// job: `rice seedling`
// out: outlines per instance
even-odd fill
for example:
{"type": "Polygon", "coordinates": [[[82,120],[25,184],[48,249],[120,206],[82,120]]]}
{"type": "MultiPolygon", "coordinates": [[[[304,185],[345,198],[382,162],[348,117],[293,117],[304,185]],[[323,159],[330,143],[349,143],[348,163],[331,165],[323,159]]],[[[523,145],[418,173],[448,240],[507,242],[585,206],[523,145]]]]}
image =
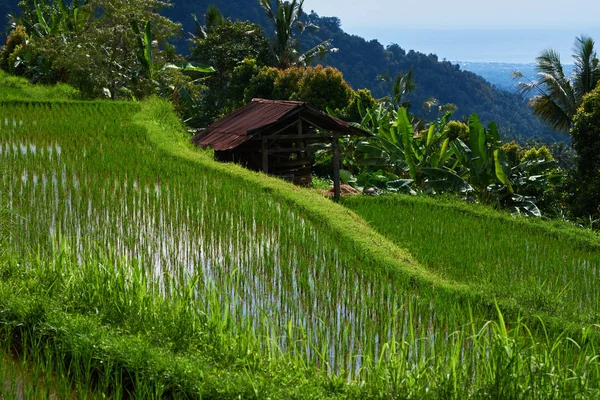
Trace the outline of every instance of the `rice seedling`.
{"type": "Polygon", "coordinates": [[[600,313],[600,277],[597,272],[600,266],[600,240],[595,236],[580,229],[505,215],[455,203],[405,196],[383,196],[375,198],[355,198],[346,200],[345,205],[352,209],[370,223],[373,228],[407,249],[423,264],[436,273],[456,281],[467,282],[472,286],[498,298],[511,299],[529,312],[557,316],[567,323],[596,324],[600,313]]]}
{"type": "Polygon", "coordinates": [[[29,336],[17,342],[42,356],[36,364],[69,356],[68,377],[95,392],[158,398],[172,393],[209,398],[223,389],[232,397],[256,398],[321,397],[446,397],[451,398],[503,396],[524,397],[534,389],[549,397],[565,394],[589,395],[598,392],[599,373],[594,340],[551,336],[542,344],[517,317],[504,321],[492,303],[481,300],[475,291],[429,274],[401,250],[389,245],[341,208],[307,192],[286,195],[297,188],[235,167],[218,165],[163,132],[173,115],[163,105],[119,103],[52,103],[0,102],[0,163],[6,167],[0,179],[0,190],[11,211],[23,217],[8,246],[11,258],[2,269],[2,300],[0,317],[11,339],[21,323],[29,336]],[[332,226],[365,227],[365,232],[344,232],[332,226]],[[176,372],[165,367],[168,358],[182,361],[176,372]],[[148,114],[148,106],[154,113],[145,127],[137,118],[148,114]],[[322,211],[306,212],[313,201],[325,205],[322,211]],[[20,299],[31,307],[28,312],[16,313],[20,299]],[[403,269],[381,264],[392,256],[403,269]],[[531,367],[544,356],[543,367],[531,367]],[[204,376],[197,386],[192,376],[204,376]],[[37,298],[46,305],[33,307],[37,298]],[[372,239],[374,251],[365,245],[372,239]]]}

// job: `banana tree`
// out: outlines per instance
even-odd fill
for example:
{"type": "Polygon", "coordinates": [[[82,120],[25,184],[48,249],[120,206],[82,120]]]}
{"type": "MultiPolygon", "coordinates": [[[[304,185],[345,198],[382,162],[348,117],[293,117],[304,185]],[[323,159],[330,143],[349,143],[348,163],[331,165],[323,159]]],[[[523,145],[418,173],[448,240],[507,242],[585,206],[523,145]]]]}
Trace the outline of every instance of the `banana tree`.
{"type": "Polygon", "coordinates": [[[170,70],[176,70],[184,72],[207,73],[212,73],[215,71],[212,67],[204,65],[189,63],[189,62],[177,64],[173,63],[164,63],[161,65],[155,62],[153,54],[153,38],[152,25],[150,21],[146,21],[143,32],[136,20],[131,20],[130,23],[132,29],[136,36],[137,45],[136,54],[140,67],[133,74],[133,79],[139,79],[143,74],[154,83],[156,93],[160,96],[173,98],[175,93],[184,103],[189,101],[190,106],[194,106],[192,98],[187,89],[181,86],[175,86],[161,80],[161,73],[170,70]]]}
{"type": "Polygon", "coordinates": [[[477,114],[472,114],[469,119],[469,144],[467,145],[460,139],[453,141],[450,145],[454,157],[456,161],[450,170],[457,171],[461,169],[467,172],[466,180],[472,187],[479,201],[485,204],[498,199],[498,193],[503,191],[509,194],[515,194],[509,178],[509,173],[506,155],[500,147],[502,143],[495,122],[489,123],[487,130],[480,122],[477,114]]]}
{"type": "Polygon", "coordinates": [[[44,37],[44,36],[78,32],[86,26],[91,14],[85,6],[88,4],[88,0],[74,0],[68,7],[63,0],[59,0],[55,1],[49,5],[41,4],[38,0],[34,0],[32,12],[25,12],[23,16],[17,18],[13,18],[13,25],[23,25],[30,36],[39,37],[44,37]]]}

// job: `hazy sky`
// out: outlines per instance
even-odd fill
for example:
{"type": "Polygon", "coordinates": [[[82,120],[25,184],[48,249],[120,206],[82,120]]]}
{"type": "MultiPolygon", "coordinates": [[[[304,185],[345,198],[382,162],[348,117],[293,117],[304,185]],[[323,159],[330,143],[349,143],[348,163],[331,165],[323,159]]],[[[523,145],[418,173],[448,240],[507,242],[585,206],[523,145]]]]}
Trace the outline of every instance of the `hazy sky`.
{"type": "Polygon", "coordinates": [[[360,35],[368,39],[378,39],[382,44],[397,43],[402,47],[428,53],[432,52],[450,60],[483,61],[532,62],[543,48],[552,47],[559,51],[565,60],[570,58],[571,49],[575,36],[585,34],[593,37],[600,43],[600,0],[579,0],[571,3],[561,0],[532,1],[528,0],[483,1],[463,0],[444,1],[440,0],[416,1],[381,0],[304,0],[304,11],[315,10],[320,16],[337,16],[342,20],[342,27],[347,33],[360,35]]]}

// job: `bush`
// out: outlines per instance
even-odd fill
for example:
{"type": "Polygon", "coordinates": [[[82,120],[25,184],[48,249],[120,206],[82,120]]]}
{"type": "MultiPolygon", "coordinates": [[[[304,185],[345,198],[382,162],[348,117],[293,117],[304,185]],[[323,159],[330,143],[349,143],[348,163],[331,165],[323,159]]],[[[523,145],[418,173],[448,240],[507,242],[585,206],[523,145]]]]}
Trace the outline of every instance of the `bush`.
{"type": "Polygon", "coordinates": [[[323,68],[320,64],[319,66],[306,68],[302,77],[299,83],[298,92],[293,96],[295,100],[305,101],[318,108],[324,110],[328,108],[335,110],[343,110],[349,105],[353,92],[349,85],[344,81],[342,73],[337,69],[330,67],[323,68]]]}
{"type": "MultiPolygon", "coordinates": [[[[247,103],[253,98],[263,98],[275,100],[293,100],[307,102],[319,109],[345,110],[349,105],[353,95],[353,91],[348,84],[344,81],[342,73],[336,68],[318,66],[305,68],[299,67],[293,67],[283,70],[271,67],[264,67],[252,77],[244,93],[244,98],[247,103]]],[[[236,82],[235,75],[244,73],[247,69],[238,69],[233,77],[236,82]]]]}
{"type": "Polygon", "coordinates": [[[465,143],[469,143],[469,133],[470,131],[469,126],[464,123],[457,121],[449,121],[446,127],[446,133],[448,138],[452,141],[458,139],[462,140],[465,143]]]}
{"type": "Polygon", "coordinates": [[[373,108],[377,102],[369,89],[360,89],[354,93],[354,95],[344,114],[344,118],[348,120],[348,121],[359,122],[362,120],[359,109],[359,100],[363,110],[367,110],[373,108]]]}
{"type": "Polygon", "coordinates": [[[539,160],[554,161],[554,158],[548,148],[545,145],[538,148],[533,147],[529,150],[525,151],[520,160],[520,162],[524,162],[532,160],[539,160]]]}
{"type": "Polygon", "coordinates": [[[0,51],[0,68],[11,73],[15,73],[15,64],[16,58],[20,53],[29,40],[29,37],[25,29],[22,25],[17,25],[10,33],[4,46],[4,50],[0,51]]]}

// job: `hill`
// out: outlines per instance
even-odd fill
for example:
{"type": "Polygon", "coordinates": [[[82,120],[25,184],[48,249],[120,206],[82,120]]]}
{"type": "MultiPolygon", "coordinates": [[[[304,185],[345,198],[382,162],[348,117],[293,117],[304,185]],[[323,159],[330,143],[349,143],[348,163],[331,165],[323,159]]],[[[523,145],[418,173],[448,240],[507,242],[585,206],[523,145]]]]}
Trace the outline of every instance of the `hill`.
{"type": "Polygon", "coordinates": [[[64,101],[61,90],[36,86],[60,101],[46,100],[22,80],[10,82],[30,95],[26,98],[0,101],[0,244],[0,349],[3,392],[21,386],[34,399],[50,392],[62,398],[163,398],[338,399],[436,398],[461,399],[485,395],[492,398],[522,398],[530,396],[545,398],[573,397],[596,398],[600,393],[596,333],[586,325],[597,321],[599,276],[588,266],[598,264],[598,239],[562,228],[541,227],[526,219],[472,211],[467,205],[448,205],[426,198],[404,197],[348,199],[347,204],[370,222],[314,192],[237,166],[213,161],[210,153],[192,147],[169,103],[152,98],[143,102],[64,101]],[[6,373],[12,359],[22,366],[16,376],[6,373]],[[489,291],[509,277],[518,283],[516,291],[510,283],[489,291]],[[445,240],[431,242],[432,235],[444,235],[445,240]],[[18,228],[7,237],[12,220],[18,228]],[[453,253],[461,254],[463,263],[454,261],[453,253]],[[21,372],[33,367],[35,375],[21,372]]]}
{"type": "Polygon", "coordinates": [[[6,29],[5,29],[8,25],[8,19],[7,14],[14,14],[18,12],[18,7],[17,5],[18,1],[12,0],[0,0],[0,43],[4,45],[6,38],[6,29]]]}
{"type": "MultiPolygon", "coordinates": [[[[340,50],[330,55],[320,62],[336,67],[344,73],[344,77],[354,89],[369,88],[377,98],[390,94],[391,84],[378,78],[384,75],[394,76],[399,73],[408,71],[412,66],[417,88],[407,99],[414,105],[412,111],[417,115],[430,118],[436,118],[434,112],[429,114],[420,106],[431,97],[437,98],[441,104],[452,103],[458,107],[455,117],[463,118],[473,113],[478,113],[482,121],[487,124],[493,120],[498,123],[504,137],[525,140],[534,138],[546,141],[565,140],[562,136],[556,134],[533,116],[524,99],[513,93],[495,87],[481,77],[472,72],[462,70],[460,66],[446,61],[440,61],[436,55],[432,54],[427,55],[414,50],[407,50],[398,45],[384,46],[376,40],[368,41],[361,37],[344,32],[341,28],[341,21],[335,17],[322,17],[313,12],[305,16],[306,20],[318,26],[319,30],[312,32],[308,30],[303,37],[303,46],[307,49],[327,39],[333,39],[333,45],[340,50]]],[[[166,11],[167,15],[176,21],[183,21],[185,32],[193,31],[191,12],[201,16],[208,6],[213,3],[227,16],[233,19],[248,20],[261,24],[269,34],[273,30],[256,0],[203,0],[193,2],[181,1],[174,7],[166,11]]],[[[180,51],[186,51],[186,44],[179,45],[180,51]]]]}
{"type": "MultiPolygon", "coordinates": [[[[306,20],[320,27],[318,31],[305,33],[302,44],[307,48],[326,39],[333,39],[333,45],[340,50],[331,54],[320,62],[336,67],[344,73],[344,77],[354,89],[369,88],[377,98],[390,94],[390,83],[378,78],[385,75],[393,77],[400,72],[407,72],[412,66],[417,89],[407,98],[413,105],[412,112],[420,117],[433,118],[437,116],[435,112],[428,112],[421,107],[424,101],[434,96],[441,104],[452,103],[458,107],[454,117],[460,119],[476,112],[485,124],[495,120],[498,124],[502,134],[506,139],[516,138],[524,141],[533,138],[544,141],[553,141],[565,139],[554,133],[531,114],[524,100],[517,95],[494,87],[483,78],[471,72],[461,70],[461,66],[445,61],[440,61],[435,54],[426,55],[414,50],[407,50],[398,45],[384,46],[376,40],[368,41],[358,36],[346,33],[341,28],[341,21],[335,17],[321,17],[314,12],[305,16],[306,20]]],[[[195,30],[192,14],[196,14],[200,18],[211,3],[216,4],[225,15],[233,19],[249,20],[260,23],[268,33],[273,30],[256,0],[203,0],[197,1],[184,0],[175,2],[175,6],[164,10],[165,15],[176,21],[182,22],[186,34],[195,30]]],[[[16,1],[1,0],[0,6],[5,10],[15,10],[16,1]]],[[[189,51],[187,42],[182,39],[177,44],[178,50],[184,54],[189,51]]]]}

